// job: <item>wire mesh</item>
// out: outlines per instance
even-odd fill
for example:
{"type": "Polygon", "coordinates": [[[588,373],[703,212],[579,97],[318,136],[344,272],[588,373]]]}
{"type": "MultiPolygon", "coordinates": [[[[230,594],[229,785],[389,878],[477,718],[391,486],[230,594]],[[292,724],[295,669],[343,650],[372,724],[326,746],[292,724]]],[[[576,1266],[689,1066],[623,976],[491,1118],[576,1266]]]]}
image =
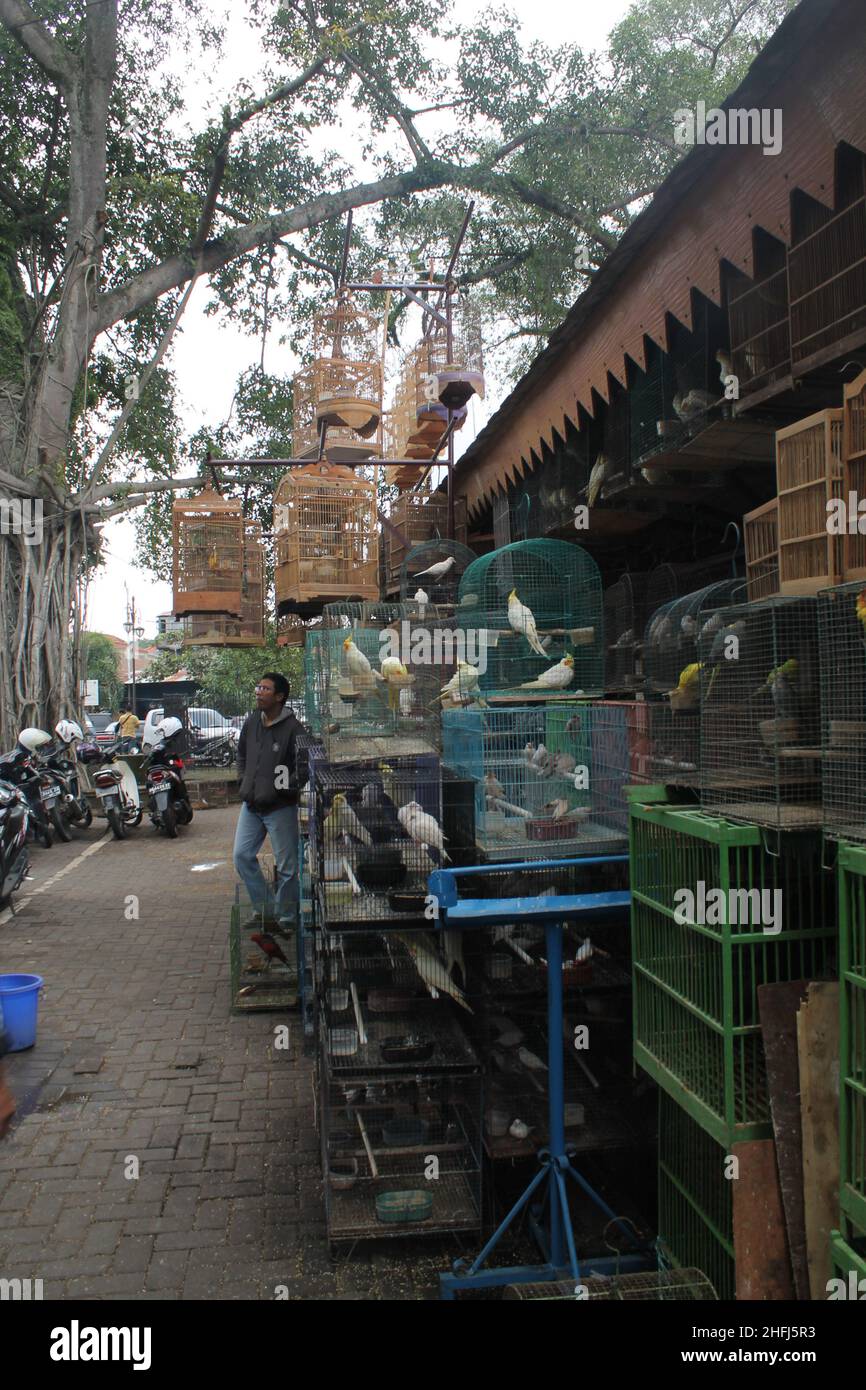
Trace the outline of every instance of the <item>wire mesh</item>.
{"type": "MultiPolygon", "coordinates": [[[[411,550],[424,542],[446,538],[448,534],[448,503],[446,494],[419,490],[402,494],[392,503],[388,517],[389,525],[383,526],[383,543],[387,545],[385,565],[385,588],[388,595],[400,593],[403,568],[411,550]]],[[[458,496],[455,500],[455,541],[465,545],[467,532],[465,499],[458,496]]]]}
{"type": "Polygon", "coordinates": [[[480,1138],[481,1074],[435,1073],[386,1081],[361,1077],[351,1080],[333,1074],[326,1059],[321,1067],[320,1124],[328,1238],[334,1242],[478,1230],[481,1223],[481,1157],[480,1138]]]}
{"type": "Polygon", "coordinates": [[[210,487],[194,498],[174,501],[172,508],[173,538],[173,612],[178,619],[189,614],[224,614],[238,618],[242,615],[242,585],[245,525],[239,500],[224,498],[210,487]]]}
{"type": "Polygon", "coordinates": [[[612,706],[570,703],[546,707],[445,711],[443,715],[443,761],[449,768],[474,780],[476,845],[490,859],[567,857],[597,847],[617,847],[627,835],[627,813],[623,787],[630,779],[629,736],[625,709],[612,706]]]}
{"type": "Polygon", "coordinates": [[[821,772],[824,833],[832,839],[866,841],[866,590],[860,582],[825,590],[819,595],[817,624],[820,660],[822,747],[821,772]]]}
{"type": "Polygon", "coordinates": [[[400,580],[400,596],[402,603],[412,600],[419,589],[426,594],[429,602],[438,608],[456,606],[460,580],[467,567],[477,558],[472,550],[459,542],[442,539],[434,539],[415,545],[407,554],[401,567],[400,580]]]}
{"type": "Polygon", "coordinates": [[[839,963],[840,995],[840,1152],[841,1206],[847,1217],[866,1235],[866,852],[861,848],[842,845],[839,851],[839,916],[840,938],[839,963]]]}
{"type": "Polygon", "coordinates": [[[601,582],[596,562],[582,548],[558,540],[517,542],[478,559],[465,571],[460,584],[458,613],[460,625],[484,644],[484,670],[480,670],[479,684],[485,697],[495,696],[521,704],[532,698],[561,699],[577,693],[589,696],[604,693],[604,648],[601,582]],[[557,676],[547,675],[556,666],[557,676]],[[546,684],[537,684],[543,673],[546,684]]]}
{"type": "MultiPolygon", "coordinates": [[[[698,1301],[715,1300],[718,1296],[706,1275],[700,1269],[678,1268],[639,1273],[581,1277],[581,1301],[698,1301]]],[[[517,1301],[575,1301],[575,1285],[573,1280],[542,1283],[515,1284],[506,1286],[502,1300],[517,1301]]]]}
{"type": "Polygon", "coordinates": [[[787,375],[790,370],[790,346],[787,267],[755,281],[738,275],[736,286],[731,287],[728,297],[728,309],[730,328],[732,370],[739,380],[741,394],[757,391],[787,375]]]}
{"type": "Polygon", "coordinates": [[[461,410],[474,393],[483,399],[485,390],[480,310],[476,304],[465,297],[451,300],[451,341],[449,346],[446,326],[434,321],[421,344],[421,368],[417,380],[416,405],[419,423],[424,420],[428,407],[435,404],[461,410]]]}
{"type": "Polygon", "coordinates": [[[774,596],[779,590],[778,497],[773,499],[744,516],[743,522],[747,592],[748,601],[755,601],[774,596]]]}
{"type": "Polygon", "coordinates": [[[740,826],[693,811],[631,806],[632,941],[634,972],[635,1056],[640,1064],[723,1145],[740,1138],[766,1137],[770,1119],[757,993],[760,984],[831,976],[835,946],[835,893],[831,877],[822,871],[820,836],[791,834],[779,838],[778,854],[767,851],[756,826],[740,826]]]}
{"type": "MultiPolygon", "coordinates": [[[[843,496],[850,500],[852,493],[856,499],[866,498],[866,370],[857,376],[854,381],[845,385],[843,392],[843,496]]],[[[866,538],[860,529],[858,512],[858,524],[852,534],[850,524],[844,538],[844,577],[850,580],[866,579],[866,538]]]]}
{"type": "Polygon", "coordinates": [[[678,1266],[700,1270],[721,1299],[734,1299],[736,1291],[733,1210],[733,1184],[726,1174],[727,1152],[663,1091],[659,1093],[658,1153],[659,1238],[678,1266]]]}
{"type": "Polygon", "coordinates": [[[609,693],[636,690],[642,673],[641,655],[646,619],[645,599],[648,574],[626,573],[603,592],[603,622],[605,641],[605,689],[609,693]]]}
{"type": "Polygon", "coordinates": [[[235,1013],[292,1009],[298,996],[297,941],[294,933],[273,938],[284,959],[268,954],[251,938],[255,935],[270,935],[270,929],[252,915],[250,909],[235,903],[231,910],[229,940],[231,1007],[235,1013]]]}
{"type": "Polygon", "coordinates": [[[316,762],[313,768],[314,791],[311,836],[314,847],[321,924],[343,930],[375,923],[382,927],[424,923],[428,875],[447,855],[442,839],[441,780],[439,761],[432,756],[385,760],[369,766],[344,765],[316,762]]]}
{"type": "Polygon", "coordinates": [[[378,598],[378,524],[374,483],[357,476],[349,468],[324,462],[304,466],[286,474],[279,484],[274,501],[274,522],[276,541],[276,595],[278,612],[290,608],[304,612],[310,606],[341,598],[374,599],[378,598]]]}
{"type": "Polygon", "coordinates": [[[728,817],[776,829],[820,827],[823,819],[821,801],[821,740],[817,600],[776,598],[757,603],[720,608],[716,615],[717,629],[700,673],[701,805],[728,817]]]}
{"type": "Polygon", "coordinates": [[[818,412],[776,433],[776,462],[778,502],[779,590],[783,595],[814,595],[817,590],[837,581],[841,574],[842,554],[842,536],[833,532],[828,524],[828,504],[842,493],[842,409],[818,412]]]}

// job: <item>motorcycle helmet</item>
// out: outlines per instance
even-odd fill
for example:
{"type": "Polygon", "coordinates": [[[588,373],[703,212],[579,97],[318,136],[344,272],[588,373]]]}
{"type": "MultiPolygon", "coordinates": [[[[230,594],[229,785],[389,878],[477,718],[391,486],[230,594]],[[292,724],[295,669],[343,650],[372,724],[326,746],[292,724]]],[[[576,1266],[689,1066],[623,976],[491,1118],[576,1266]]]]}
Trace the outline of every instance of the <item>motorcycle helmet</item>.
{"type": "Polygon", "coordinates": [[[32,753],[52,742],[51,735],[45,731],[34,727],[28,727],[19,732],[18,743],[32,753]]]}
{"type": "Polygon", "coordinates": [[[183,727],[181,720],[179,718],[170,716],[162,719],[154,726],[154,732],[161,736],[166,741],[173,737],[181,731],[183,727]]]}
{"type": "Polygon", "coordinates": [[[83,735],[81,728],[75,721],[63,719],[55,726],[55,732],[64,744],[70,744],[75,740],[82,741],[83,735]]]}

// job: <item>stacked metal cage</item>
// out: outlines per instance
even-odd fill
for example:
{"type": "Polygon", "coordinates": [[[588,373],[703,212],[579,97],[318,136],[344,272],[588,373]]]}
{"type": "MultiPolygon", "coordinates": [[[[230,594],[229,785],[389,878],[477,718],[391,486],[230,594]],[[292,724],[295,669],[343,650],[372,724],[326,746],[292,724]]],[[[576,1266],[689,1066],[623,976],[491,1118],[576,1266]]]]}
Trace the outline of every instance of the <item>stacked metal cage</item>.
{"type": "Polygon", "coordinates": [[[634,691],[640,686],[642,671],[642,648],[647,612],[646,608],[647,574],[626,573],[604,591],[603,602],[605,649],[605,688],[608,693],[634,691]]]}
{"type": "Polygon", "coordinates": [[[651,775],[657,781],[672,785],[698,786],[700,779],[700,710],[701,674],[705,664],[713,660],[719,632],[718,608],[742,592],[742,580],[723,580],[673,600],[652,614],[647,624],[643,647],[644,677],[648,706],[651,775]]]}
{"type": "Polygon", "coordinates": [[[598,696],[604,692],[604,643],[601,580],[596,562],[582,547],[557,540],[533,540],[513,543],[476,560],[464,573],[459,588],[458,619],[461,627],[484,641],[484,662],[480,672],[480,686],[485,698],[497,697],[520,705],[538,697],[566,699],[575,695],[598,696]],[[537,679],[556,665],[567,673],[562,685],[538,686],[537,679]],[[521,611],[517,628],[510,625],[515,603],[521,611]]]}
{"type": "Polygon", "coordinates": [[[474,552],[460,542],[441,539],[434,539],[417,544],[409,551],[401,566],[400,583],[400,599],[404,603],[414,599],[415,594],[420,588],[427,596],[427,600],[438,608],[452,608],[456,606],[460,579],[467,568],[476,558],[474,552]],[[433,573],[423,573],[432,569],[433,573]]]}
{"type": "Polygon", "coordinates": [[[475,788],[475,829],[477,846],[489,860],[547,859],[621,847],[627,835],[627,812],[623,788],[630,780],[630,755],[626,713],[622,707],[575,703],[546,706],[473,709],[443,712],[443,763],[473,780],[475,788]]]}
{"type": "Polygon", "coordinates": [[[222,614],[236,618],[241,618],[243,602],[242,588],[245,525],[240,501],[223,497],[212,488],[206,488],[192,499],[175,500],[172,507],[173,537],[173,611],[176,616],[222,614]]]}
{"type": "Polygon", "coordinates": [[[818,632],[820,669],[822,739],[821,771],[824,832],[831,839],[866,841],[866,588],[861,581],[822,591],[818,599],[818,632]]]}
{"type": "Polygon", "coordinates": [[[295,469],[282,478],[274,498],[276,549],[276,595],[278,612],[293,611],[302,616],[316,616],[325,602],[343,598],[378,598],[378,537],[375,486],[346,467],[322,462],[295,469]]]}
{"type": "Polygon", "coordinates": [[[717,630],[700,670],[700,725],[701,805],[730,819],[778,830],[818,828],[822,825],[820,692],[817,599],[772,598],[761,602],[720,608],[716,615],[717,630]]]}
{"type": "Polygon", "coordinates": [[[265,645],[265,556],[260,523],[245,521],[244,528],[243,563],[241,586],[241,614],[237,617],[223,613],[187,614],[182,620],[184,645],[208,645],[224,647],[249,647],[265,645]]]}
{"type": "Polygon", "coordinates": [[[701,1269],[720,1299],[729,1300],[735,1298],[736,1286],[733,1204],[734,1183],[725,1175],[727,1151],[663,1090],[659,1092],[658,1217],[659,1241],[678,1266],[701,1269]]]}

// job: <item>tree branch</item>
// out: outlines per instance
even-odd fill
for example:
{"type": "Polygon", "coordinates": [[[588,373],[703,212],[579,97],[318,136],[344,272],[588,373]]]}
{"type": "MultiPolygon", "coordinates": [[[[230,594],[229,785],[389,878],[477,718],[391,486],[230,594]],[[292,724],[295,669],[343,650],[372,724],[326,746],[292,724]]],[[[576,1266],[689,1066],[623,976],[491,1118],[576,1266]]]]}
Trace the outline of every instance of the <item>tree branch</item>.
{"type": "Polygon", "coordinates": [[[84,493],[77,494],[69,498],[70,509],[78,512],[83,505],[84,512],[102,512],[96,503],[102,499],[116,497],[123,492],[123,502],[130,497],[136,497],[188,487],[201,486],[203,479],[200,473],[192,477],[177,479],[139,479],[129,482],[120,481],[100,485],[87,494],[89,500],[84,503],[84,493]]]}
{"type": "Polygon", "coordinates": [[[371,90],[388,115],[397,122],[404,134],[416,162],[420,164],[433,158],[429,148],[417,133],[405,107],[398,100],[390,85],[379,76],[375,76],[359,65],[349,54],[344,52],[342,56],[345,63],[358,78],[360,82],[371,90]]]}
{"type": "Polygon", "coordinates": [[[56,40],[44,23],[23,0],[0,0],[0,22],[11,35],[61,88],[66,88],[73,78],[77,65],[73,55],[56,40]]]}

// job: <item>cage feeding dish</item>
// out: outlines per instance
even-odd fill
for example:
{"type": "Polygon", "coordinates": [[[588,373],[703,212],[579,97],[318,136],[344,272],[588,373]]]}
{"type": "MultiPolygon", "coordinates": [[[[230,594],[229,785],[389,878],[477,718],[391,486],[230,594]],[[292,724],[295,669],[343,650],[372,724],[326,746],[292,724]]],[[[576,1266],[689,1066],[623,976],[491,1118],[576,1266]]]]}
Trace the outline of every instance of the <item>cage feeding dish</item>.
{"type": "Polygon", "coordinates": [[[426,895],[422,893],[392,891],[387,894],[388,907],[395,913],[417,913],[423,911],[426,903],[426,895]]]}
{"type": "Polygon", "coordinates": [[[435,1039],[427,1039],[413,1035],[385,1036],[380,1045],[380,1050],[383,1061],[390,1063],[416,1064],[428,1061],[432,1055],[435,1047],[435,1039]]]}
{"type": "Polygon", "coordinates": [[[417,1190],[391,1191],[377,1194],[375,1201],[377,1218],[384,1223],[417,1223],[429,1219],[433,1210],[433,1197],[431,1193],[417,1190]]]}
{"type": "Polygon", "coordinates": [[[329,1161],[328,1170],[328,1177],[331,1187],[336,1191],[348,1190],[355,1186],[359,1175],[359,1166],[358,1159],[354,1157],[341,1158],[335,1157],[329,1161]]]}

